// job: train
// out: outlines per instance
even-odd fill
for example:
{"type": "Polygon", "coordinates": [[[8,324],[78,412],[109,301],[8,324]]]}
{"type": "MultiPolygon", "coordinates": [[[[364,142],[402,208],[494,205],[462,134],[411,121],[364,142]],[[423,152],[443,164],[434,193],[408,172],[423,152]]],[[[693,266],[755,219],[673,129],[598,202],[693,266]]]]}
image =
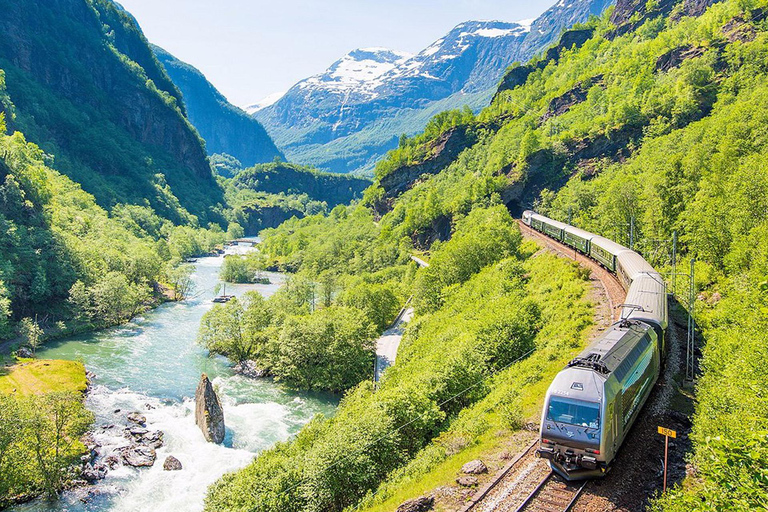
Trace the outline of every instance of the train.
{"type": "Polygon", "coordinates": [[[605,475],[660,376],[664,356],[668,318],[667,291],[664,279],[640,254],[611,240],[527,210],[521,217],[525,225],[591,258],[615,275],[626,292],[625,303],[621,305],[620,319],[612,325],[560,371],[549,386],[544,402],[537,455],[548,460],[552,470],[569,480],[582,480],[605,475]]]}

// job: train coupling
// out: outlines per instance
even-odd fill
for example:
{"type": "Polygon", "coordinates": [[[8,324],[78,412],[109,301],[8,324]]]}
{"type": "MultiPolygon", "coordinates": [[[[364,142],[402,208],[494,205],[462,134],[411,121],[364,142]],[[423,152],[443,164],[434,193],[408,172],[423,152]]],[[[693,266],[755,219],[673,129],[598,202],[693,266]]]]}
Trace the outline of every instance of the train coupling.
{"type": "Polygon", "coordinates": [[[553,447],[541,446],[536,451],[537,456],[551,461],[555,459],[555,450],[553,447]]]}

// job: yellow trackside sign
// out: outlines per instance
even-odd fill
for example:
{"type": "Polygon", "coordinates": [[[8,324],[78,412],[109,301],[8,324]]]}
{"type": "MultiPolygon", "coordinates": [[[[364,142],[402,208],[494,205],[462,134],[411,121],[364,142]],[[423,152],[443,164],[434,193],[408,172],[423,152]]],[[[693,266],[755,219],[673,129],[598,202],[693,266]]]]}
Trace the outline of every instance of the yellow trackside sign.
{"type": "Polygon", "coordinates": [[[658,429],[658,433],[665,436],[673,438],[676,438],[676,431],[659,426],[658,429]]]}

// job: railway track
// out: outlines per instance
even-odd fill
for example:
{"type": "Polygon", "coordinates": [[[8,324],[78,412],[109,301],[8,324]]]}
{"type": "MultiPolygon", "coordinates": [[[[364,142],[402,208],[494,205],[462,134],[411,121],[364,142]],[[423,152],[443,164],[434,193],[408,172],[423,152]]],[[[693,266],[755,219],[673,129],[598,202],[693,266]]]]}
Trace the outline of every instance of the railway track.
{"type": "Polygon", "coordinates": [[[568,482],[558,476],[554,472],[550,472],[544,477],[523,502],[514,512],[569,512],[577,501],[583,490],[586,485],[586,481],[578,482],[568,482]]]}
{"type": "Polygon", "coordinates": [[[547,463],[535,455],[537,443],[535,440],[509,465],[505,468],[483,489],[476,494],[473,500],[460,512],[567,512],[572,509],[582,492],[586,482],[568,483],[552,472],[547,463]]]}

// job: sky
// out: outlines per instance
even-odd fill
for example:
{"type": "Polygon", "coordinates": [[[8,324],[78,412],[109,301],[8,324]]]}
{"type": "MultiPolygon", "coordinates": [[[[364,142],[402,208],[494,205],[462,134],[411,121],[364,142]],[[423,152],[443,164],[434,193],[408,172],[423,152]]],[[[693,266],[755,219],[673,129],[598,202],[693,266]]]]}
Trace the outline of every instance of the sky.
{"type": "Polygon", "coordinates": [[[365,47],[384,47],[416,53],[444,35],[457,24],[470,20],[495,20],[512,21],[537,17],[556,0],[118,0],[138,21],[148,39],[201,71],[232,103],[242,107],[252,104],[271,94],[285,91],[300,80],[321,72],[349,51],[365,47]]]}

